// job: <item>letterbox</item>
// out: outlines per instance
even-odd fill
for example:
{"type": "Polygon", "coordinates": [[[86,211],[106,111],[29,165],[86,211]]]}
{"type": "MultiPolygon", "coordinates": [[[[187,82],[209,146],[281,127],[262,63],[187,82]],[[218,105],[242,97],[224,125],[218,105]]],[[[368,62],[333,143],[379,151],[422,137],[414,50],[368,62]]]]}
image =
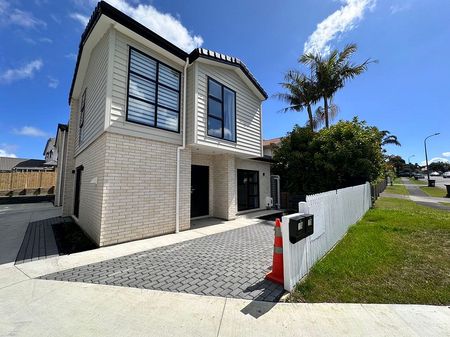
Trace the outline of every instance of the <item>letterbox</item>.
{"type": "Polygon", "coordinates": [[[289,218],[289,239],[292,244],[294,244],[303,239],[313,234],[314,230],[314,219],[312,214],[303,214],[289,218]]]}

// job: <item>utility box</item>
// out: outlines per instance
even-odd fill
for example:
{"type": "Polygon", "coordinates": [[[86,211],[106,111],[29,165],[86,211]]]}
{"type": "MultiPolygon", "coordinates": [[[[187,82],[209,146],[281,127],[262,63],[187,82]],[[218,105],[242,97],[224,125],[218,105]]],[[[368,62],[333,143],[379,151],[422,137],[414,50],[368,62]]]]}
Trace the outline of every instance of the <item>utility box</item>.
{"type": "Polygon", "coordinates": [[[294,244],[307,237],[314,233],[314,218],[312,214],[302,214],[297,216],[291,217],[289,220],[289,241],[294,244]]]}

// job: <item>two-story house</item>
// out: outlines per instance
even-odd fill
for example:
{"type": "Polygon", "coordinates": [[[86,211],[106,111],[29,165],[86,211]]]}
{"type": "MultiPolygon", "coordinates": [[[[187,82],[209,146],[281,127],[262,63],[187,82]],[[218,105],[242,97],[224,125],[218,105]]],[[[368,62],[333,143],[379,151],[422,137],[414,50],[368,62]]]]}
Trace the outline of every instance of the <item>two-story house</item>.
{"type": "Polygon", "coordinates": [[[270,195],[270,164],[262,160],[262,142],[261,125],[262,103],[268,96],[245,65],[239,59],[204,49],[197,49],[187,53],[105,2],[99,2],[82,36],[69,99],[71,110],[68,130],[64,181],[63,214],[72,216],[89,236],[100,246],[149,237],[189,229],[192,217],[214,217],[230,220],[242,212],[266,208],[266,198],[270,195]]]}

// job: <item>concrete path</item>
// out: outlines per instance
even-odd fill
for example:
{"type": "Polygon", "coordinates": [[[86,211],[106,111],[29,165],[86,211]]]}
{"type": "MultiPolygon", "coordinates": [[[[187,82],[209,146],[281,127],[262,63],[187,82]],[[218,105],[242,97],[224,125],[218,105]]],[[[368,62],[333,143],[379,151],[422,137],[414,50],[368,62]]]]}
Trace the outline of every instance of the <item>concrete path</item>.
{"type": "Polygon", "coordinates": [[[440,337],[449,336],[450,326],[450,309],[446,307],[414,305],[354,304],[306,304],[274,303],[158,291],[82,283],[29,279],[15,267],[0,268],[0,283],[9,277],[9,281],[16,281],[8,286],[0,287],[0,331],[2,336],[178,336],[186,337],[193,336],[253,336],[257,337],[274,336],[426,336],[440,337]]]}
{"type": "Polygon", "coordinates": [[[2,264],[14,262],[21,246],[25,233],[30,222],[49,218],[59,216],[61,212],[60,208],[54,207],[52,203],[48,202],[44,202],[40,203],[18,204],[0,205],[0,265],[2,264]]]}

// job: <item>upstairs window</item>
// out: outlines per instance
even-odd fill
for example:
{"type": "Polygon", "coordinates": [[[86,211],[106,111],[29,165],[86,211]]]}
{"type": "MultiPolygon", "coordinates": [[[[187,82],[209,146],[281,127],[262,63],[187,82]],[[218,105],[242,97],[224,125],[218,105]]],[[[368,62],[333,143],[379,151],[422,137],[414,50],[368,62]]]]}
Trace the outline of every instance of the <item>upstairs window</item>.
{"type": "Polygon", "coordinates": [[[171,131],[179,132],[180,98],[180,81],[181,73],[174,69],[150,57],[135,49],[130,47],[129,60],[128,94],[127,105],[127,121],[171,131]]]}
{"type": "Polygon", "coordinates": [[[208,78],[208,135],[210,136],[235,142],[236,140],[236,93],[229,88],[210,78],[208,78]]]}
{"type": "Polygon", "coordinates": [[[86,96],[86,89],[88,88],[85,88],[82,95],[80,105],[79,125],[79,145],[82,141],[82,137],[83,137],[82,133],[84,123],[85,115],[86,96]]]}

